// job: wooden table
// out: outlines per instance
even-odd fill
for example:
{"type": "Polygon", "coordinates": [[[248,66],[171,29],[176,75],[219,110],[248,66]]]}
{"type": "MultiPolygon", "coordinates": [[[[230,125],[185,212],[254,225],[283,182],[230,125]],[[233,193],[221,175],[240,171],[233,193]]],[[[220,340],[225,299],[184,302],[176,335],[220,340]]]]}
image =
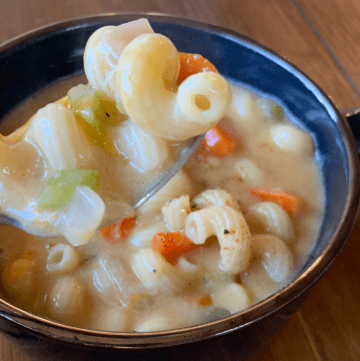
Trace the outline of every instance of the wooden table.
{"type": "MultiPolygon", "coordinates": [[[[24,32],[54,22],[87,15],[111,12],[158,12],[191,18],[226,27],[246,35],[271,48],[290,60],[321,86],[330,96],[340,109],[350,108],[360,105],[360,91],[356,84],[360,84],[360,29],[358,25],[360,17],[360,0],[354,0],[191,0],[133,0],[129,1],[121,0],[0,0],[0,43],[24,32]]],[[[316,286],[310,296],[283,329],[253,361],[304,361],[318,361],[322,360],[351,361],[360,360],[360,313],[358,309],[360,296],[360,264],[359,260],[360,250],[360,220],[359,218],[344,249],[326,274],[316,286]]],[[[24,361],[28,359],[0,335],[0,361],[24,361]]]]}

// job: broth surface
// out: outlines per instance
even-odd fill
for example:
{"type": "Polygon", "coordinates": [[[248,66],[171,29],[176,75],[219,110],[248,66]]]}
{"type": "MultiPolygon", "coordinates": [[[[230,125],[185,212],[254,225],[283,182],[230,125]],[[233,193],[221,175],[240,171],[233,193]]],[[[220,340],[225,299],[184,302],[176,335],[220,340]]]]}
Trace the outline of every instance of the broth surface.
{"type": "MultiPolygon", "coordinates": [[[[318,167],[314,157],[314,143],[310,136],[291,123],[285,114],[278,118],[272,110],[280,105],[232,83],[233,101],[220,126],[232,135],[236,147],[233,153],[223,158],[212,155],[206,147],[200,147],[183,169],[163,189],[136,212],[136,225],[127,240],[113,245],[98,232],[87,245],[72,248],[65,238],[38,238],[7,226],[1,226],[0,252],[1,291],[6,300],[17,306],[41,316],[80,327],[112,331],[146,332],[190,326],[235,313],[267,297],[289,283],[311,252],[321,225],[324,202],[324,193],[318,167]],[[151,249],[154,234],[174,232],[174,225],[184,212],[191,214],[202,209],[197,197],[210,189],[217,198],[218,191],[226,191],[236,203],[230,206],[243,215],[251,234],[251,255],[248,266],[239,272],[232,272],[224,268],[219,241],[223,236],[213,233],[204,246],[183,254],[172,265],[151,249]],[[291,192],[305,200],[300,213],[290,216],[271,204],[264,208],[265,203],[248,190],[255,188],[291,192]],[[189,196],[191,209],[182,208],[173,217],[162,208],[175,199],[182,203],[184,195],[189,196]],[[256,249],[256,235],[273,235],[280,241],[274,246],[256,249]],[[71,248],[73,263],[58,271],[54,270],[66,257],[71,248]],[[274,281],[274,273],[284,275],[280,281],[274,281]],[[287,252],[281,253],[283,249],[290,250],[291,262],[287,252]]],[[[13,125],[38,108],[38,102],[48,98],[39,93],[3,121],[1,132],[10,133],[13,125]]],[[[100,195],[114,197],[113,188],[122,189],[120,200],[129,189],[124,190],[121,182],[117,185],[119,174],[115,173],[104,185],[100,195]]],[[[128,166],[128,173],[121,173],[121,177],[132,177],[134,190],[139,186],[137,171],[128,166]]],[[[70,84],[66,81],[44,91],[51,97],[61,89],[68,89],[70,84]]],[[[102,166],[108,169],[115,165],[103,154],[102,166]]],[[[72,85],[84,79],[69,80],[72,85]]]]}

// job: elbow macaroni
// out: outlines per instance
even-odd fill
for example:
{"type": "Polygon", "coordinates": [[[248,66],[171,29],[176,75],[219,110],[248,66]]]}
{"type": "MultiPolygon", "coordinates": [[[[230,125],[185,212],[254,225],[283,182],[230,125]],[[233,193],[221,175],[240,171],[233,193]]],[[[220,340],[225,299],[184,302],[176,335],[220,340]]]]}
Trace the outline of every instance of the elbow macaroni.
{"type": "Polygon", "coordinates": [[[263,173],[255,163],[249,159],[240,159],[235,165],[234,169],[236,174],[240,177],[242,181],[251,186],[257,186],[263,183],[264,179],[264,175],[263,173]]]}
{"type": "Polygon", "coordinates": [[[48,315],[52,318],[56,320],[73,324],[79,321],[84,313],[90,309],[86,305],[89,301],[89,296],[85,287],[80,280],[72,276],[63,276],[57,280],[50,292],[46,300],[46,310],[48,315]]]}
{"type": "Polygon", "coordinates": [[[158,312],[150,315],[149,315],[135,326],[134,329],[135,332],[152,332],[168,330],[173,328],[174,326],[174,322],[173,317],[169,316],[171,315],[163,314],[162,312],[158,312]]]}
{"type": "Polygon", "coordinates": [[[260,202],[249,207],[249,211],[247,215],[247,220],[249,224],[251,231],[255,233],[262,233],[266,232],[275,235],[284,241],[288,243],[294,239],[295,235],[295,231],[291,219],[285,210],[275,203],[273,202],[260,202]]]}
{"type": "Polygon", "coordinates": [[[106,254],[104,254],[99,258],[94,260],[87,267],[82,270],[81,274],[82,278],[90,291],[94,294],[100,296],[101,300],[115,307],[126,306],[128,305],[131,293],[130,286],[131,282],[136,283],[135,276],[131,277],[126,277],[127,273],[128,273],[125,267],[123,267],[121,263],[116,262],[113,258],[106,254]]]}
{"type": "Polygon", "coordinates": [[[195,282],[196,275],[189,273],[182,273],[177,267],[170,264],[158,253],[150,249],[142,249],[136,253],[133,259],[132,268],[144,285],[152,292],[162,292],[170,295],[182,292],[185,289],[191,288],[195,285],[194,280],[195,282]]]}
{"type": "Polygon", "coordinates": [[[241,272],[247,267],[250,256],[250,232],[247,224],[242,214],[228,206],[212,206],[193,212],[187,217],[185,229],[185,234],[196,244],[203,244],[211,235],[216,235],[220,246],[221,264],[225,270],[235,273],[241,272]]]}
{"type": "Polygon", "coordinates": [[[232,195],[225,191],[220,189],[214,190],[208,190],[204,191],[197,196],[193,199],[192,203],[197,209],[201,209],[210,206],[227,206],[239,211],[239,205],[235,199],[232,195]]]}
{"type": "Polygon", "coordinates": [[[167,141],[158,138],[150,134],[145,133],[144,131],[130,120],[125,120],[113,133],[114,143],[119,152],[127,156],[128,159],[133,166],[141,172],[146,172],[155,169],[157,169],[165,164],[166,160],[169,159],[169,145],[167,141]]]}
{"type": "Polygon", "coordinates": [[[46,266],[47,270],[51,273],[61,273],[63,274],[72,272],[78,267],[80,260],[78,253],[72,246],[60,243],[55,246],[50,248],[46,266]]]}
{"type": "Polygon", "coordinates": [[[220,291],[216,292],[211,296],[213,303],[215,306],[224,308],[228,310],[232,313],[235,313],[241,311],[246,308],[250,306],[250,298],[245,288],[241,285],[233,282],[228,284],[223,288],[220,291]]]}
{"type": "Polygon", "coordinates": [[[126,47],[120,57],[117,73],[117,94],[127,113],[136,124],[146,131],[162,138],[173,140],[183,140],[206,132],[218,122],[224,115],[231,98],[230,89],[225,79],[218,74],[209,72],[194,74],[181,83],[178,89],[176,83],[180,68],[179,56],[175,47],[169,39],[159,34],[146,34],[138,37],[126,47]]]}
{"type": "Polygon", "coordinates": [[[306,156],[308,157],[312,155],[314,151],[314,144],[312,139],[310,135],[306,133],[301,130],[287,124],[282,124],[278,125],[275,125],[269,129],[273,140],[277,147],[284,151],[300,156],[306,156]]]}
{"type": "Polygon", "coordinates": [[[116,73],[120,55],[128,44],[137,37],[145,33],[154,33],[149,23],[146,19],[140,19],[128,23],[117,26],[111,26],[101,27],[91,35],[86,44],[84,55],[84,69],[89,83],[95,88],[100,89],[106,94],[114,99],[116,98],[116,73]]]}
{"type": "Polygon", "coordinates": [[[276,236],[265,234],[260,235],[254,235],[251,239],[251,245],[252,251],[256,257],[260,257],[262,263],[271,278],[276,282],[283,282],[289,278],[293,270],[293,262],[294,264],[293,256],[288,246],[276,236]]]}
{"type": "Polygon", "coordinates": [[[225,79],[218,74],[207,72],[193,75],[180,84],[179,89],[176,83],[180,68],[179,56],[177,50],[170,40],[161,34],[154,34],[147,21],[139,20],[135,26],[137,31],[131,31],[124,39],[121,35],[122,27],[107,27],[97,30],[88,41],[84,56],[84,65],[86,74],[91,84],[122,104],[130,118],[140,127],[147,132],[162,138],[174,140],[183,140],[204,133],[217,123],[223,116],[231,99],[230,89],[225,79]]]}
{"type": "Polygon", "coordinates": [[[185,226],[186,219],[191,210],[190,207],[190,199],[189,195],[184,195],[180,197],[173,199],[163,206],[161,210],[164,216],[164,218],[169,227],[173,231],[180,231],[184,230],[185,226]]]}

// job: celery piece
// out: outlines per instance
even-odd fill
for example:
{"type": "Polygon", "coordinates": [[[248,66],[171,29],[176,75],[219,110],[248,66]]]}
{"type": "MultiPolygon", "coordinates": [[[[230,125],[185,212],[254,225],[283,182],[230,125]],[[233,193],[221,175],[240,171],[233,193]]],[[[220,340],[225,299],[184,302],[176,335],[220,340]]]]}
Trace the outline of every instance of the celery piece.
{"type": "Polygon", "coordinates": [[[115,125],[119,120],[120,115],[115,103],[108,97],[102,93],[97,90],[94,95],[92,104],[91,109],[94,115],[94,119],[96,127],[107,127],[115,125]]]}
{"type": "Polygon", "coordinates": [[[75,100],[70,99],[70,107],[75,110],[76,113],[84,118],[89,124],[102,130],[114,125],[120,120],[121,116],[120,112],[118,110],[114,101],[104,94],[91,88],[91,90],[83,92],[82,96],[73,98],[75,100]]]}
{"type": "Polygon", "coordinates": [[[98,171],[91,169],[74,169],[70,170],[62,170],[57,172],[50,178],[41,194],[38,202],[38,206],[43,209],[56,209],[61,207],[70,202],[77,186],[87,186],[96,192],[99,188],[100,175],[98,171]]]}
{"type": "Polygon", "coordinates": [[[124,115],[119,112],[115,102],[106,95],[99,91],[92,89],[92,92],[84,92],[83,96],[77,98],[73,101],[70,102],[70,107],[74,109],[79,123],[90,142],[91,141],[104,149],[109,153],[113,155],[119,155],[109,136],[109,128],[113,126],[123,119],[124,115]]]}
{"type": "Polygon", "coordinates": [[[278,120],[282,120],[284,115],[283,112],[282,106],[278,105],[272,108],[272,112],[274,115],[278,120]]]}
{"type": "Polygon", "coordinates": [[[118,156],[119,154],[115,146],[108,133],[103,131],[100,129],[88,123],[84,118],[80,116],[81,117],[77,117],[77,121],[80,126],[85,134],[88,140],[93,143],[104,149],[109,155],[114,156],[118,156]]]}
{"type": "Polygon", "coordinates": [[[57,187],[49,185],[46,185],[44,189],[41,194],[40,198],[38,202],[38,207],[44,209],[49,209],[47,210],[55,209],[59,208],[63,206],[69,201],[70,201],[73,194],[76,188],[71,186],[65,187],[66,186],[61,187],[57,187]]]}

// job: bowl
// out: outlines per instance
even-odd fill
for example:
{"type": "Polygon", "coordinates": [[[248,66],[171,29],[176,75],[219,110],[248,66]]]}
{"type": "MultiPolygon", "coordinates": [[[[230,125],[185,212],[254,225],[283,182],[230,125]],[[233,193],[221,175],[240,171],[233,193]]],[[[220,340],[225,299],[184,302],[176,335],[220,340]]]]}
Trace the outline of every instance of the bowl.
{"type": "Polygon", "coordinates": [[[38,360],[152,360],[160,357],[173,360],[219,360],[246,360],[262,348],[267,341],[282,327],[303,301],[311,289],[332,263],[346,241],[356,217],[359,197],[359,168],[356,144],[350,127],[331,101],[317,85],[292,64],[270,50],[245,37],[222,28],[181,18],[150,14],[109,14],[78,19],[54,24],[28,33],[3,44],[0,48],[0,118],[31,95],[55,82],[81,72],[83,68],[82,56],[87,39],[98,28],[107,25],[116,25],[143,17],[148,19],[156,32],[162,33],[171,39],[179,51],[194,53],[200,52],[214,64],[222,74],[232,81],[279,99],[316,139],[316,154],[318,165],[321,170],[326,196],[326,204],[321,229],[313,251],[292,282],[268,298],[241,312],[220,320],[188,328],[152,333],[116,333],[79,329],[44,319],[15,307],[4,300],[0,299],[0,330],[26,354],[38,360]]]}

